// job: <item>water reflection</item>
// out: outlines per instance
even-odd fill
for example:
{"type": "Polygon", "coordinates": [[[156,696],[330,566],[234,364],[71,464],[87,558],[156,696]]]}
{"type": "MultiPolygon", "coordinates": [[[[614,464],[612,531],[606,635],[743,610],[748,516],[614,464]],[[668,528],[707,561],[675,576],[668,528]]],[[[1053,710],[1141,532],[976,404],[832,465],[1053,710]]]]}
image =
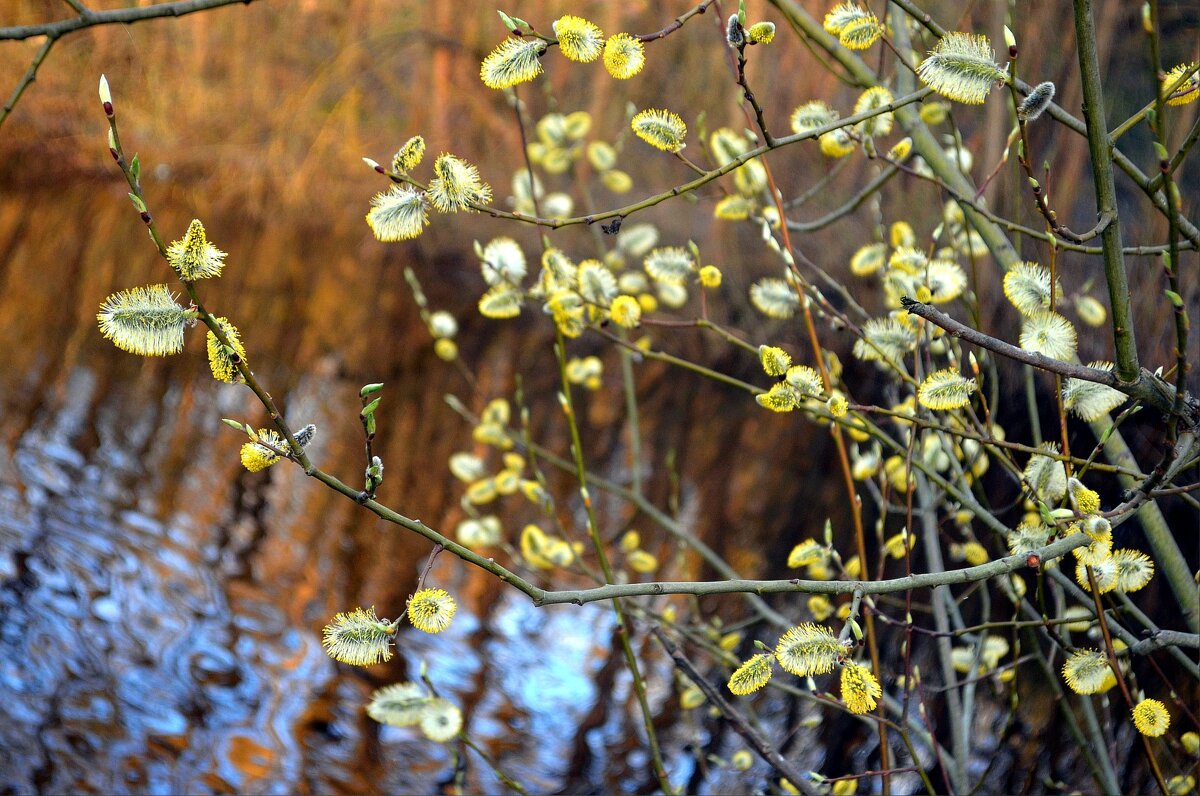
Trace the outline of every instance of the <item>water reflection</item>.
{"type": "MultiPolygon", "coordinates": [[[[258,531],[278,538],[253,538],[245,520],[195,505],[187,495],[213,490],[197,465],[180,501],[197,509],[155,516],[154,480],[143,461],[161,459],[166,438],[127,421],[120,396],[109,396],[93,408],[95,375],[82,367],[69,376],[64,405],[43,411],[0,457],[0,684],[0,769],[6,792],[291,792],[365,790],[433,792],[453,774],[452,752],[412,730],[378,727],[363,718],[361,706],[372,687],[386,681],[337,666],[324,655],[312,623],[299,622],[294,600],[313,590],[305,554],[273,560],[267,569],[253,551],[300,544],[291,523],[260,522],[258,531]],[[91,417],[99,446],[80,451],[81,420],[91,417]]],[[[440,637],[405,631],[398,642],[400,665],[387,670],[396,679],[415,677],[423,661],[437,689],[464,706],[468,732],[511,774],[538,791],[558,789],[578,750],[578,729],[600,700],[597,674],[612,661],[612,618],[601,606],[538,611],[522,596],[503,592],[478,615],[465,604],[451,629],[440,637]]],[[[627,716],[618,709],[598,722],[585,743],[592,758],[605,762],[628,744],[627,716]]],[[[492,793],[502,785],[477,759],[469,762],[472,788],[492,793]]],[[[471,573],[439,564],[433,572],[469,592],[471,573]]],[[[603,780],[602,764],[579,773],[603,780]]],[[[180,399],[169,390],[162,401],[169,406],[180,399]]]]}

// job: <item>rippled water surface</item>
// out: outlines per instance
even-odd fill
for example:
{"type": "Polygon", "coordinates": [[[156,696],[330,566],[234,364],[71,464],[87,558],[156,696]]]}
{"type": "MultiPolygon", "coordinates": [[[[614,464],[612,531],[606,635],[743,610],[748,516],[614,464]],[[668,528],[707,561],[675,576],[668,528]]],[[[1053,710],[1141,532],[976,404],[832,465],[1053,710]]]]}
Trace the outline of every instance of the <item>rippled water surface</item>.
{"type": "MultiPolygon", "coordinates": [[[[7,791],[183,792],[224,791],[432,790],[453,772],[448,751],[407,729],[380,728],[362,717],[360,707],[373,682],[332,662],[323,654],[317,634],[326,597],[317,593],[303,532],[293,533],[285,523],[226,514],[200,502],[220,490],[218,476],[196,466],[185,481],[178,511],[158,511],[152,468],[133,448],[156,455],[150,420],[125,422],[139,414],[100,404],[94,414],[96,445],[81,451],[79,419],[94,401],[95,375],[80,367],[68,378],[63,406],[40,413],[0,458],[0,710],[0,766],[7,791]],[[290,555],[263,560],[267,547],[290,551],[290,555]]],[[[495,751],[513,773],[540,789],[560,785],[579,722],[598,698],[594,676],[610,653],[611,618],[599,608],[537,611],[524,598],[503,594],[481,614],[465,611],[446,635],[401,634],[398,657],[411,668],[426,660],[433,683],[467,707],[468,731],[476,741],[495,751]]],[[[599,755],[624,732],[619,721],[595,728],[599,755]]],[[[458,568],[446,568],[446,575],[464,580],[458,568]]]]}

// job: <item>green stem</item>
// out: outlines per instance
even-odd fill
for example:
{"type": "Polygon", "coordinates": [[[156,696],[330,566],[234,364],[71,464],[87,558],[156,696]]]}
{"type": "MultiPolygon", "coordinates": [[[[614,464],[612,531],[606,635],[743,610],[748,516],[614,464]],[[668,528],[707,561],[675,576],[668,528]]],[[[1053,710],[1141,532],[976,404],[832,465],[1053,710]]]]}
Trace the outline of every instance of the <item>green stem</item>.
{"type": "MultiPolygon", "coordinates": [[[[1197,70],[1200,66],[1194,65],[1186,70],[1169,86],[1162,86],[1157,93],[1156,99],[1148,103],[1136,113],[1112,131],[1110,137],[1115,142],[1138,123],[1147,117],[1151,110],[1155,110],[1161,119],[1161,106],[1165,96],[1169,96],[1172,91],[1182,87],[1197,70]]],[[[1153,30],[1150,35],[1155,42],[1152,47],[1156,53],[1152,59],[1156,68],[1156,73],[1161,73],[1161,61],[1157,56],[1157,9],[1152,5],[1153,30]]]]}
{"type": "Polygon", "coordinates": [[[633,370],[633,354],[628,348],[620,347],[618,353],[622,378],[622,388],[625,402],[626,420],[629,436],[629,456],[630,480],[632,492],[640,496],[642,492],[642,453],[636,385],[633,370]]]}
{"type": "Polygon", "coordinates": [[[1197,115],[1182,144],[1171,157],[1165,174],[1161,172],[1152,179],[1149,184],[1151,189],[1155,191],[1162,187],[1166,174],[1174,174],[1188,154],[1200,138],[1200,115],[1197,115]]]}
{"type": "Polygon", "coordinates": [[[1135,381],[1139,374],[1139,365],[1127,276],[1124,263],[1112,160],[1113,145],[1108,132],[1091,4],[1091,0],[1074,0],[1074,17],[1087,135],[1096,195],[1098,216],[1108,216],[1111,220],[1101,233],[1105,277],[1109,294],[1117,373],[1123,382],[1135,381]]]}
{"type": "Polygon", "coordinates": [[[1026,405],[1034,446],[1040,446],[1042,442],[1042,434],[1040,424],[1040,414],[1037,402],[1036,382],[1034,376],[1034,369],[1031,365],[1025,364],[1022,369],[1024,378],[1026,405]]]}
{"type": "MultiPolygon", "coordinates": [[[[1169,259],[1165,260],[1164,268],[1169,290],[1178,298],[1171,301],[1176,335],[1176,406],[1180,405],[1190,369],[1187,354],[1189,321],[1182,295],[1178,273],[1179,251],[1179,207],[1175,199],[1179,194],[1171,172],[1166,128],[1167,103],[1164,95],[1171,89],[1161,90],[1156,79],[1155,120],[1153,128],[1159,148],[1163,156],[1159,165],[1159,171],[1167,201],[1167,219],[1169,227],[1169,259]]],[[[1151,19],[1149,41],[1151,52],[1151,61],[1157,75],[1162,73],[1162,67],[1158,36],[1159,14],[1158,0],[1150,2],[1151,19]]],[[[1172,443],[1177,432],[1178,420],[1175,416],[1168,425],[1168,441],[1172,443]]],[[[1180,80],[1187,80],[1187,76],[1181,76],[1180,80]]]]}
{"type": "Polygon", "coordinates": [[[496,762],[479,746],[464,734],[460,737],[463,743],[478,754],[502,783],[511,790],[524,796],[529,792],[523,786],[500,769],[496,762]]]}
{"type": "MultiPolygon", "coordinates": [[[[582,500],[587,515],[588,531],[592,546],[606,583],[611,584],[614,578],[600,533],[594,507],[587,485],[587,470],[583,457],[582,443],[571,393],[571,385],[567,376],[565,338],[556,326],[555,354],[558,362],[561,389],[560,396],[563,411],[566,417],[571,439],[571,447],[582,500]]],[[[616,596],[610,600],[618,625],[618,632],[625,659],[633,681],[633,689],[640,708],[655,775],[665,795],[673,792],[663,760],[653,723],[653,716],[648,700],[647,691],[632,644],[631,629],[620,601],[616,596]]]]}

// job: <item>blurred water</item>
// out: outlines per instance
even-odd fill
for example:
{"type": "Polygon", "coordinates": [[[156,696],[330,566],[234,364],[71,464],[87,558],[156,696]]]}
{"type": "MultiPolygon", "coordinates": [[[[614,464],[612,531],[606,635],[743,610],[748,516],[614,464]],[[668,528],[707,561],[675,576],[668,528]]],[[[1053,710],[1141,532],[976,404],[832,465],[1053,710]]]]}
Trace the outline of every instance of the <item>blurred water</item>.
{"type": "MultiPolygon", "coordinates": [[[[160,407],[131,408],[121,396],[95,395],[95,374],[81,367],[68,377],[62,405],[44,407],[0,452],[0,772],[0,792],[231,792],[276,793],[377,790],[432,793],[454,773],[453,752],[409,729],[381,728],[364,717],[361,708],[372,687],[392,680],[334,664],[322,651],[318,633],[321,620],[297,622],[296,601],[308,593],[316,606],[327,598],[314,593],[305,553],[263,559],[255,551],[303,544],[290,522],[260,521],[252,531],[238,510],[193,500],[200,494],[218,495],[219,468],[203,466],[209,448],[194,449],[181,501],[163,517],[162,482],[153,471],[167,440],[155,417],[179,408],[180,393],[168,389],[160,407]]],[[[599,607],[535,611],[524,597],[505,594],[477,616],[466,602],[450,631],[437,637],[406,631],[397,642],[399,663],[414,675],[422,660],[440,691],[464,707],[469,736],[492,753],[505,769],[537,791],[559,788],[577,743],[577,727],[599,698],[594,676],[611,654],[611,614],[599,607]]],[[[598,760],[604,761],[630,731],[619,709],[595,727],[598,760]]],[[[495,777],[473,758],[467,781],[486,792],[500,787],[495,777]]],[[[603,778],[602,765],[584,774],[603,778]]]]}

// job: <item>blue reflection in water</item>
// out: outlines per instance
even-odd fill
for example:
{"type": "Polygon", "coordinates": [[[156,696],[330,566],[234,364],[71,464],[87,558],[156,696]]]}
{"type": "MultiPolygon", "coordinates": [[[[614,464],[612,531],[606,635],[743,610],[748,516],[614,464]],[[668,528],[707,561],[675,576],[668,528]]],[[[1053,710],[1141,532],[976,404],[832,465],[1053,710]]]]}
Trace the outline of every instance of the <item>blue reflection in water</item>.
{"type": "MultiPolygon", "coordinates": [[[[114,411],[98,411],[97,437],[110,441],[86,456],[67,444],[90,396],[90,375],[77,371],[65,393],[67,405],[43,414],[0,456],[0,716],[0,789],[19,793],[89,791],[133,792],[294,791],[304,778],[300,729],[315,697],[338,672],[309,628],[295,628],[281,608],[287,595],[265,583],[237,589],[236,607],[229,598],[230,579],[211,565],[217,546],[213,527],[195,528],[185,515],[166,523],[132,506],[131,481],[146,477],[137,459],[119,447],[145,435],[114,411]]],[[[345,694],[360,705],[362,693],[345,694]]]]}
{"type": "Polygon", "coordinates": [[[531,733],[540,738],[568,737],[578,722],[579,714],[589,710],[596,694],[593,676],[602,664],[607,653],[613,622],[611,610],[593,604],[563,609],[537,609],[527,599],[508,596],[504,610],[493,621],[498,636],[485,647],[484,656],[501,662],[497,687],[520,708],[532,716],[531,733]]]}
{"type": "MultiPolygon", "coordinates": [[[[186,510],[199,496],[224,494],[209,450],[190,451],[178,515],[157,516],[160,456],[152,410],[123,408],[116,397],[91,409],[93,377],[79,370],[68,378],[61,405],[0,438],[0,790],[17,793],[95,791],[119,793],[158,792],[433,791],[452,774],[454,748],[432,743],[413,728],[378,727],[361,710],[375,683],[325,657],[310,616],[297,609],[290,585],[314,577],[300,554],[264,578],[257,576],[240,526],[221,527],[186,510]],[[100,443],[75,448],[72,441],[90,435],[100,443]],[[82,428],[82,417],[92,417],[94,428],[82,428]]],[[[463,603],[451,629],[437,637],[405,629],[396,649],[414,679],[423,660],[438,691],[464,707],[468,732],[507,771],[536,792],[559,788],[583,719],[601,698],[594,677],[612,653],[613,618],[607,605],[537,609],[522,595],[506,590],[477,617],[463,603]]],[[[606,749],[629,732],[628,713],[615,708],[594,734],[601,744],[587,778],[602,783],[606,749]]],[[[470,755],[470,785],[489,793],[500,789],[499,779],[470,755]]],[[[288,550],[297,545],[287,521],[266,521],[260,530],[288,550]]],[[[189,419],[198,426],[216,423],[218,398],[205,398],[208,416],[189,419]]],[[[172,387],[157,410],[167,414],[181,400],[172,387]]]]}

